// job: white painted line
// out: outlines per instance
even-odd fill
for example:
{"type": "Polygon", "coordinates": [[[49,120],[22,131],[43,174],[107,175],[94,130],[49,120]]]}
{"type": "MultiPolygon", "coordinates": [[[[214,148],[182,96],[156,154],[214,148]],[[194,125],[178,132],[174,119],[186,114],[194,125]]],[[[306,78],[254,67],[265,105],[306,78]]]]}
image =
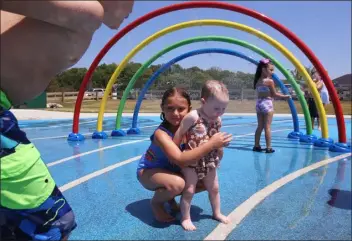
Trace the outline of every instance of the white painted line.
{"type": "Polygon", "coordinates": [[[147,140],[151,140],[148,138],[143,138],[145,139],[141,139],[133,141],[125,142],[108,146],[100,148],[90,151],[82,153],[76,155],[61,159],[60,160],[48,163],[47,166],[50,167],[63,163],[76,158],[79,157],[87,155],[104,150],[110,149],[116,147],[125,145],[132,144],[145,141],[147,140]]]}
{"type": "MultiPolygon", "coordinates": [[[[257,124],[253,122],[254,123],[241,124],[237,124],[222,126],[223,127],[234,127],[249,126],[253,126],[257,125],[257,124]]],[[[292,124],[292,120],[280,120],[276,121],[272,121],[272,124],[276,123],[280,123],[291,122],[292,124]]]]}
{"type": "MultiPolygon", "coordinates": [[[[30,141],[39,140],[55,139],[66,138],[67,136],[68,135],[63,136],[64,135],[60,136],[44,137],[35,138],[31,138],[30,141]]],[[[255,123],[252,123],[248,124],[236,124],[223,126],[224,128],[227,127],[236,127],[247,126],[251,126],[256,125],[255,123]]],[[[274,123],[279,123],[292,122],[292,120],[280,120],[276,121],[271,122],[274,123]]],[[[146,126],[139,127],[139,129],[148,128],[158,126],[160,125],[158,124],[154,125],[146,126]]],[[[88,136],[92,134],[93,133],[84,133],[83,136],[88,136]]],[[[124,128],[123,130],[128,130],[128,128],[124,128]]],[[[24,129],[26,128],[21,128],[24,129]]],[[[72,125],[71,123],[70,125],[72,125]]],[[[33,129],[35,129],[34,127],[33,129]]],[[[107,131],[109,131],[108,129],[107,131]]],[[[111,129],[110,131],[112,131],[111,129]]]]}
{"type": "MultiPolygon", "coordinates": [[[[87,155],[100,151],[113,148],[119,146],[125,145],[132,144],[148,140],[150,140],[150,138],[146,138],[142,139],[133,141],[116,144],[97,149],[79,154],[65,158],[61,159],[57,161],[51,162],[46,165],[49,167],[54,166],[68,161],[76,158],[79,157],[87,155]]],[[[234,136],[233,137],[235,138],[247,136],[255,135],[255,133],[250,133],[246,134],[234,136]]],[[[282,129],[273,131],[271,132],[279,132],[287,130],[292,130],[290,129],[282,129]]]]}
{"type": "MultiPolygon", "coordinates": [[[[249,136],[255,135],[255,131],[254,133],[250,133],[241,135],[233,136],[233,138],[235,138],[249,136]]],[[[272,133],[276,132],[280,132],[288,130],[293,130],[290,128],[286,129],[282,129],[271,131],[272,133]]],[[[222,126],[225,127],[229,127],[227,126],[222,126]]]]}
{"type": "MultiPolygon", "coordinates": [[[[57,119],[72,119],[74,112],[50,111],[46,110],[28,109],[13,109],[12,112],[16,115],[19,120],[33,120],[33,112],[35,112],[36,119],[53,119],[54,116],[56,120],[57,119]]],[[[256,116],[256,113],[233,113],[229,112],[224,115],[237,116],[256,116]]],[[[79,115],[83,118],[97,118],[97,113],[82,113],[79,115]]],[[[139,116],[152,116],[156,117],[160,116],[160,112],[158,113],[139,113],[139,116]]],[[[292,115],[291,113],[283,114],[275,113],[275,116],[286,117],[291,117],[292,115]]],[[[104,117],[115,117],[117,113],[110,113],[104,113],[104,117]]],[[[125,117],[132,117],[134,113],[123,113],[122,116],[125,117]]],[[[351,115],[344,115],[344,118],[351,119],[351,115]]],[[[336,118],[336,115],[326,115],[327,117],[336,118]]],[[[304,117],[304,114],[298,114],[299,117],[304,117]]]]}
{"type": "MultiPolygon", "coordinates": [[[[77,179],[71,182],[60,187],[61,192],[63,190],[65,191],[76,186],[93,178],[99,176],[116,168],[120,167],[137,160],[142,156],[140,155],[135,157],[134,157],[118,163],[114,164],[102,169],[77,179]]],[[[105,148],[108,149],[105,146],[104,148],[98,149],[93,151],[80,154],[70,158],[69,160],[74,158],[77,157],[82,156],[82,154],[87,155],[96,152],[105,148]]],[[[235,137],[239,137],[251,135],[253,135],[256,133],[250,133],[245,135],[233,136],[235,137]]],[[[281,130],[277,130],[277,132],[286,130],[288,129],[283,129],[281,130]]],[[[112,149],[112,146],[108,147],[112,149]]]]}
{"type": "MultiPolygon", "coordinates": [[[[55,128],[67,126],[72,126],[72,123],[68,124],[56,125],[48,126],[42,127],[44,126],[39,127],[41,126],[37,127],[28,127],[20,128],[24,130],[39,129],[43,129],[47,128],[47,129],[51,128],[55,128]]],[[[78,123],[81,125],[85,124],[90,123],[96,122],[96,120],[92,121],[90,121],[82,122],[78,123]]]]}
{"type": "MultiPolygon", "coordinates": [[[[39,140],[55,139],[66,138],[67,138],[67,135],[63,136],[57,136],[47,137],[31,138],[30,141],[39,140]]],[[[87,136],[91,134],[92,133],[84,133],[81,135],[86,136],[87,136]]]]}
{"type": "Polygon", "coordinates": [[[126,160],[107,167],[99,170],[99,171],[94,172],[75,180],[64,185],[59,188],[61,192],[63,192],[76,186],[88,181],[89,180],[95,177],[99,176],[112,170],[119,167],[135,161],[140,159],[141,157],[142,156],[137,156],[126,160]]]}
{"type": "Polygon", "coordinates": [[[320,161],[304,168],[298,170],[283,177],[262,189],[254,194],[248,199],[242,203],[233,211],[227,216],[230,220],[230,224],[224,224],[220,223],[204,240],[225,240],[227,237],[246,216],[261,202],[270,195],[281,187],[299,177],[311,171],[342,159],[351,156],[351,153],[347,153],[338,156],[320,161]]]}
{"type": "MultiPolygon", "coordinates": [[[[32,141],[35,140],[39,140],[54,139],[67,138],[67,135],[63,136],[59,136],[45,137],[33,138],[29,139],[32,141]]],[[[147,128],[156,127],[154,126],[159,126],[159,124],[155,125],[145,126],[139,127],[139,129],[147,128]]],[[[81,135],[85,136],[88,136],[92,134],[93,133],[85,133],[81,135]]],[[[110,132],[113,130],[105,130],[110,132]]],[[[125,130],[129,130],[126,128],[122,129],[125,130]]]]}
{"type": "MultiPolygon", "coordinates": [[[[257,114],[255,113],[232,113],[228,112],[230,113],[226,113],[223,115],[230,116],[239,116],[246,117],[257,116],[257,114]]],[[[290,117],[293,115],[291,114],[285,114],[275,113],[275,116],[278,117],[290,117]]],[[[326,117],[331,118],[336,118],[336,115],[326,115],[326,117]]],[[[351,119],[352,118],[351,115],[344,115],[344,118],[349,119],[351,119]]],[[[304,114],[297,114],[297,116],[303,118],[304,116],[304,114]]],[[[154,114],[157,115],[157,113],[154,114]]]]}

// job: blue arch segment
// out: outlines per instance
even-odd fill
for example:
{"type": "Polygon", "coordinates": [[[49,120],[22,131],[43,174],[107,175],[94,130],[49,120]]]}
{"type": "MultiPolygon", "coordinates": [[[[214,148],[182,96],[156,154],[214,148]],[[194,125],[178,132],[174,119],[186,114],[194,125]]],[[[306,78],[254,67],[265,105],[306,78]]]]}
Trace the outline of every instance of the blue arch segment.
{"type": "MultiPolygon", "coordinates": [[[[137,128],[137,123],[139,110],[144,97],[146,93],[150,87],[159,76],[174,64],[180,61],[189,57],[202,54],[213,53],[217,53],[230,55],[238,57],[248,61],[253,64],[257,65],[260,63],[244,54],[237,51],[227,49],[215,48],[207,48],[201,49],[191,51],[178,56],[171,60],[167,63],[160,67],[149,79],[144,86],[138,97],[134,111],[132,124],[132,128],[137,128]]],[[[299,122],[296,108],[292,99],[290,98],[288,102],[292,117],[293,121],[294,132],[299,132],[299,122]]],[[[276,74],[273,74],[272,77],[274,81],[280,88],[283,94],[289,94],[288,90],[283,83],[276,74]]]]}

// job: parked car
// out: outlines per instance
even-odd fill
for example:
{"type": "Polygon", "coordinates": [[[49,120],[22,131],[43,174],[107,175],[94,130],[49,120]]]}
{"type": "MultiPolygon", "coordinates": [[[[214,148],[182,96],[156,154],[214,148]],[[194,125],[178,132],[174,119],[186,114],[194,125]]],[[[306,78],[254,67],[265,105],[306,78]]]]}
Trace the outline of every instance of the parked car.
{"type": "Polygon", "coordinates": [[[103,97],[105,90],[102,88],[94,88],[85,92],[85,96],[90,96],[94,97],[97,96],[99,98],[103,97]]]}

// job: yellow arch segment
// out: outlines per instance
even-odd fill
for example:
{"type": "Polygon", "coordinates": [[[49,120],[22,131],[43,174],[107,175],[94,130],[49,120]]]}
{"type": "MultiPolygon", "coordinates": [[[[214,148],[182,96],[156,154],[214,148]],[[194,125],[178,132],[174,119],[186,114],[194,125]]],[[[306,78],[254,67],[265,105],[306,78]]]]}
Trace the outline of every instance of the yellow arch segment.
{"type": "Polygon", "coordinates": [[[97,127],[97,131],[102,131],[103,118],[106,106],[107,99],[110,92],[115,81],[132,57],[143,48],[153,41],[169,33],[182,29],[197,26],[210,25],[227,27],[241,30],[254,35],[266,41],[277,49],[290,60],[305,80],[309,87],[317,107],[321,122],[322,136],[324,138],[328,138],[328,128],[326,114],[318,91],[313,81],[303,65],[294,56],[290,51],[277,41],[266,34],[246,25],[230,21],[211,19],[207,19],[205,20],[196,20],[179,23],[163,29],[157,32],[145,39],[127,54],[115,70],[110,79],[106,87],[106,90],[102,99],[98,115],[97,127]]]}

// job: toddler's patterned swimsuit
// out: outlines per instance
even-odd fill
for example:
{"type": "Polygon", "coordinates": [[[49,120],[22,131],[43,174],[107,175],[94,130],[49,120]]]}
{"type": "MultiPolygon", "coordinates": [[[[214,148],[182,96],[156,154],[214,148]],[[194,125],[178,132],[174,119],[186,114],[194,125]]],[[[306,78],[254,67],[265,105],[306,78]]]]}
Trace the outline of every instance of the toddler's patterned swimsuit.
{"type": "MultiPolygon", "coordinates": [[[[197,111],[199,117],[197,121],[194,123],[186,134],[186,149],[190,150],[195,148],[207,142],[214,134],[218,133],[221,127],[221,123],[220,118],[213,122],[209,122],[201,116],[199,112],[197,111]]],[[[219,158],[219,152],[217,149],[212,151],[198,161],[196,165],[190,167],[195,169],[199,180],[204,178],[208,174],[210,170],[219,166],[220,159],[219,158]]]]}

